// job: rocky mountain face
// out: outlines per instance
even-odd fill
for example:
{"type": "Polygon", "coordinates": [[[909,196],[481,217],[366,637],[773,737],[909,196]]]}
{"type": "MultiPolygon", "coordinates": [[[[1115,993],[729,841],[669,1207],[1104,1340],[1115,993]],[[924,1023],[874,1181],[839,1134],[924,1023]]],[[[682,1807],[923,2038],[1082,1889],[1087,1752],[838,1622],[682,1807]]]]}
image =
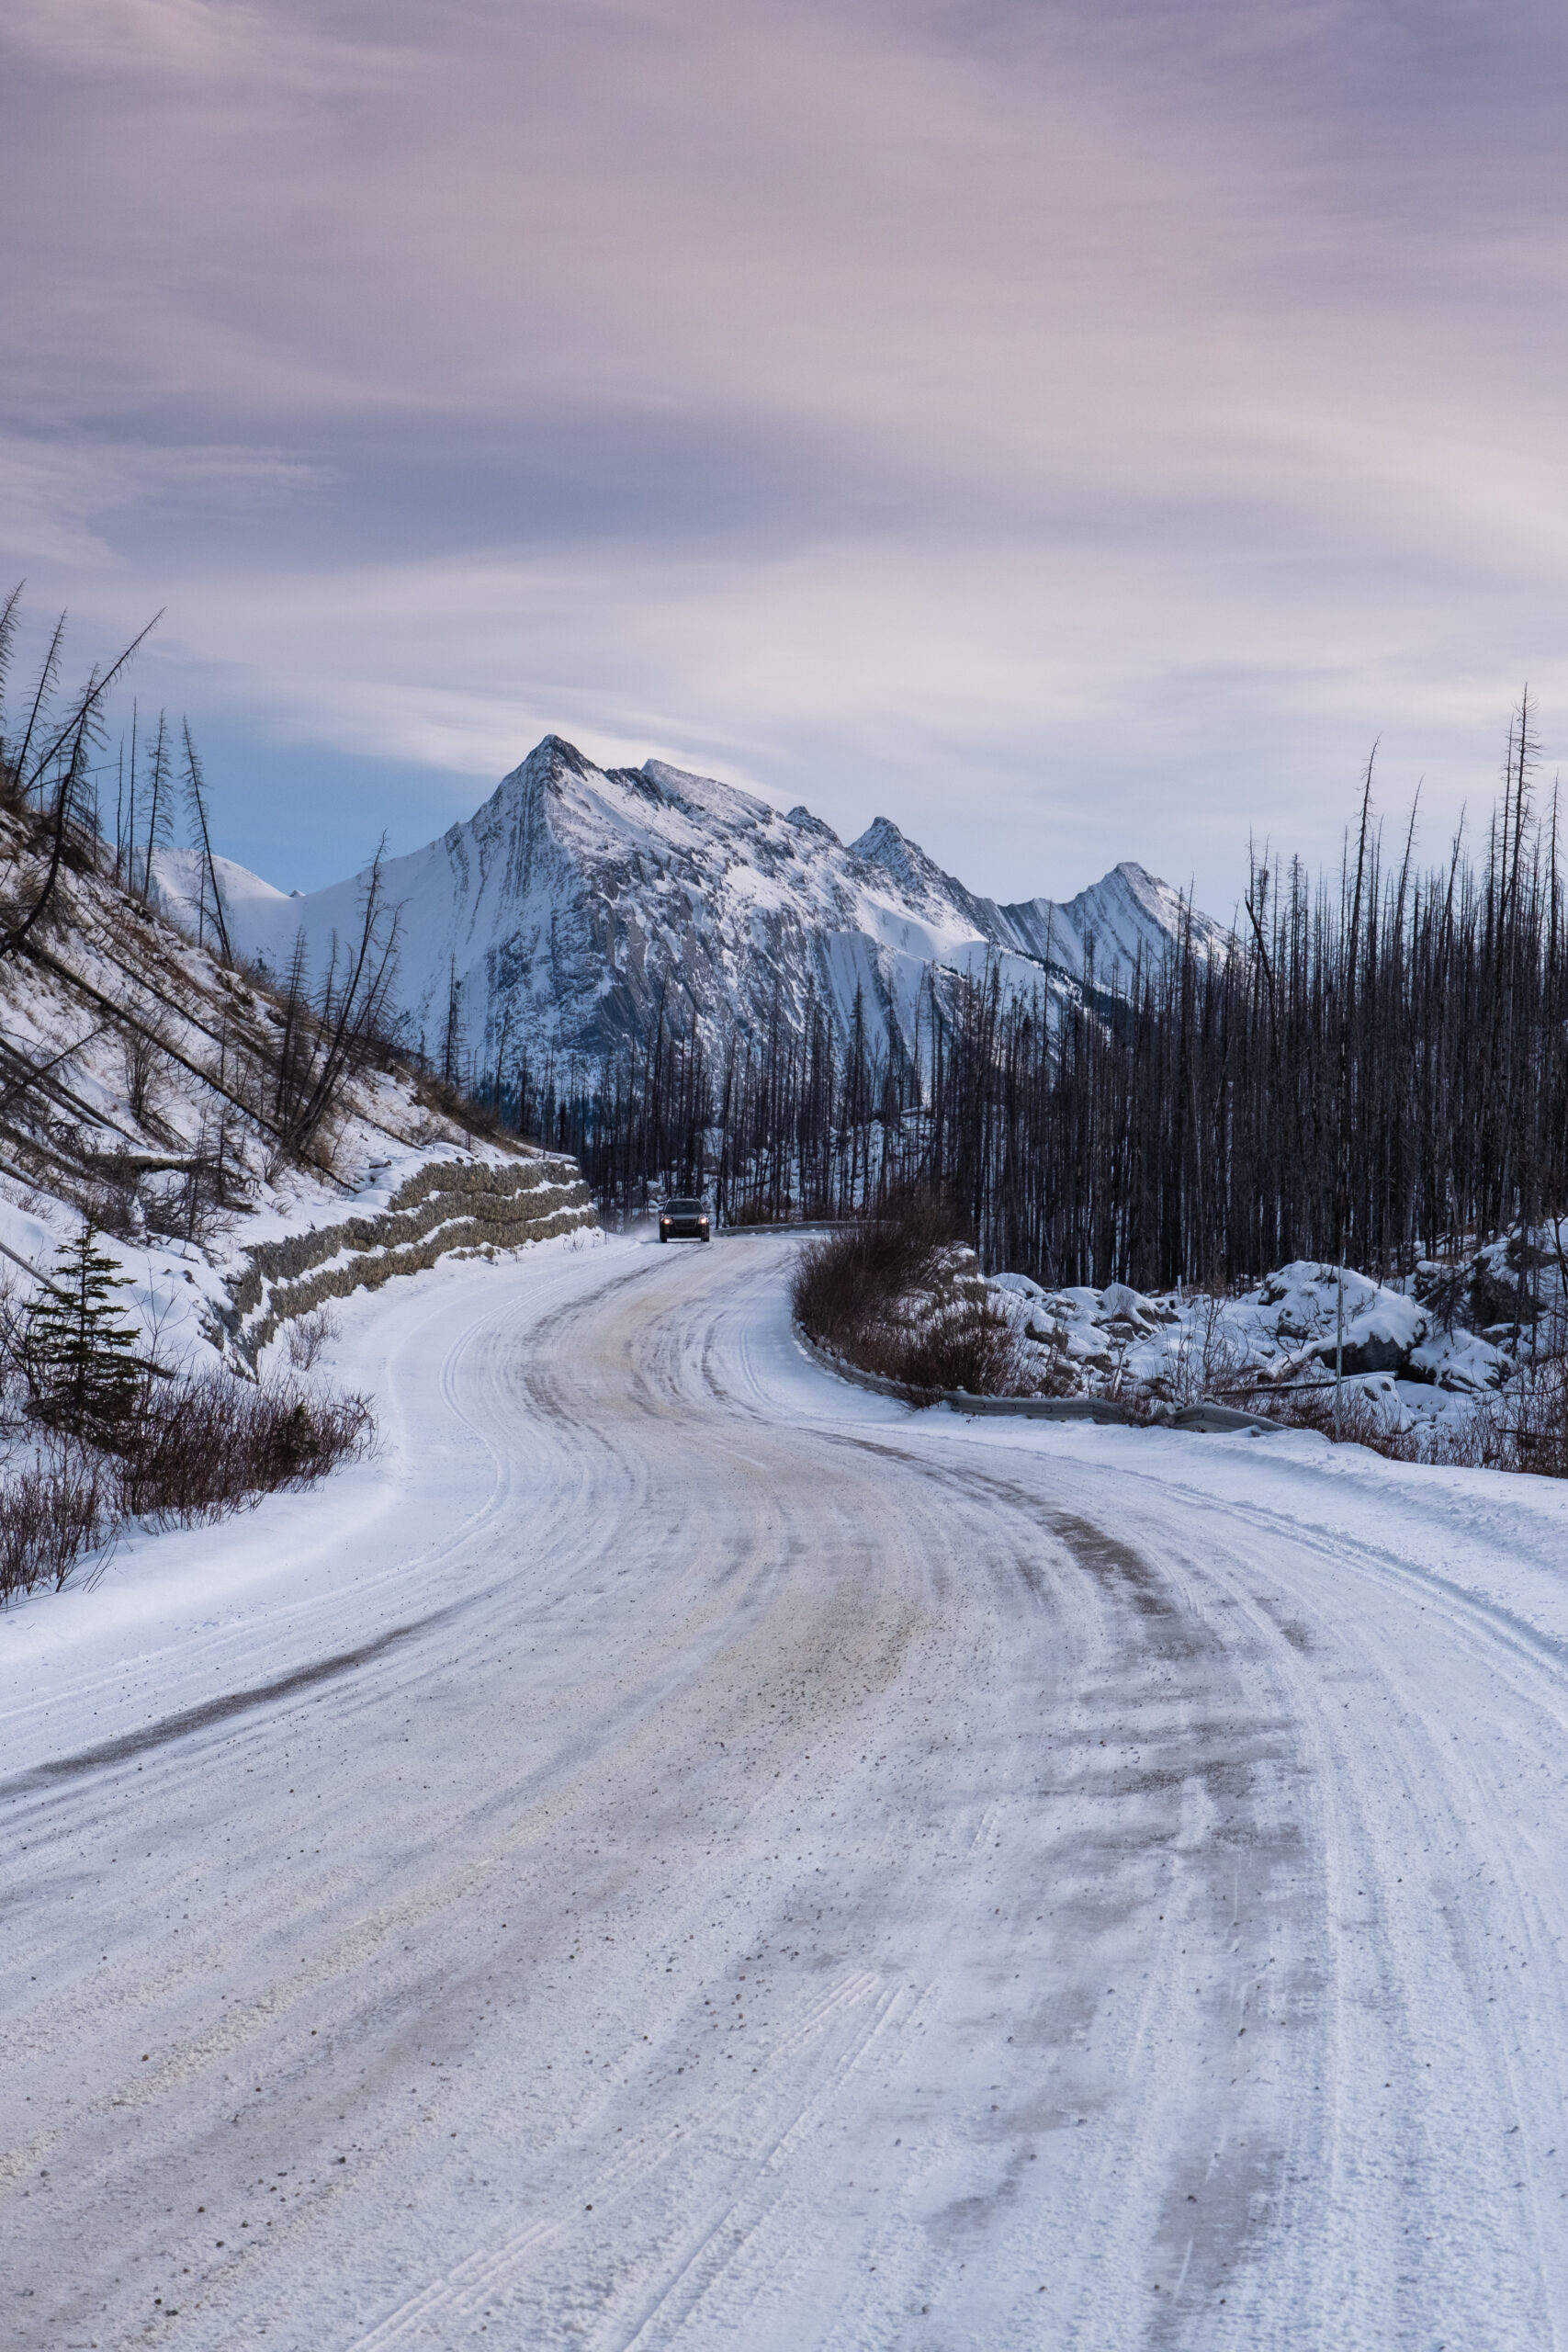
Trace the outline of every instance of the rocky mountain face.
{"type": "MultiPolygon", "coordinates": [[[[925,981],[999,967],[1005,986],[1057,996],[1162,952],[1186,922],[1201,954],[1224,952],[1221,928],[1187,909],[1170,887],[1128,863],[1065,905],[1041,898],[1006,906],[971,893],[883,817],[848,846],[803,806],[783,814],[750,794],[651,760],[639,769],[601,770],[560,738],[547,737],[470,820],[383,869],[388,899],[400,910],[400,1001],[412,1037],[440,1061],[453,1019],[466,1063],[483,1070],[518,1055],[602,1065],[652,1035],[661,1018],[683,1033],[694,1017],[712,1046],[730,1035],[764,1038],[776,1022],[798,1025],[815,1001],[844,1034],[858,994],[874,1037],[912,1039],[925,981]]],[[[314,966],[358,933],[363,885],[351,881],[289,899],[236,866],[221,872],[230,930],[237,947],[281,970],[302,931],[314,966]]],[[[165,856],[159,879],[172,907],[189,888],[177,854],[165,856]]]]}

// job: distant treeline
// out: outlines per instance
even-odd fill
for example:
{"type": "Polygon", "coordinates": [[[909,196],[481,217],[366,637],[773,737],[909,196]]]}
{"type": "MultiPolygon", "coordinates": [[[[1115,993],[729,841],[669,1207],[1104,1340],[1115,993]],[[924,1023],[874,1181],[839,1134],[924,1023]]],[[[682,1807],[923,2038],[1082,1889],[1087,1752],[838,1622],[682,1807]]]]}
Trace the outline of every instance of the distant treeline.
{"type": "Polygon", "coordinates": [[[1298,1256],[1395,1270],[1461,1236],[1486,1235],[1568,1209],[1568,926],[1559,867],[1557,795],[1537,808],[1532,712],[1527,696],[1511,723],[1502,797],[1474,849],[1460,835],[1437,871],[1416,867],[1414,814],[1391,856],[1373,816],[1371,763],[1338,876],[1313,880],[1299,865],[1251,860],[1244,919],[1225,955],[1203,956],[1189,936],[1109,983],[1024,998],[989,978],[940,975],[925,991],[914,1036],[886,1047],[860,1008],[841,1046],[823,1008],[711,1061],[696,1035],[665,1020],[648,1051],[588,1087],[522,1076],[522,1122],[575,1152],[604,1206],[632,1213],[658,1191],[707,1188],[728,1220],[856,1215],[896,1187],[929,1186],[960,1204],[985,1261],[1057,1284],[1124,1280],[1141,1288],[1242,1280],[1298,1256]]]}

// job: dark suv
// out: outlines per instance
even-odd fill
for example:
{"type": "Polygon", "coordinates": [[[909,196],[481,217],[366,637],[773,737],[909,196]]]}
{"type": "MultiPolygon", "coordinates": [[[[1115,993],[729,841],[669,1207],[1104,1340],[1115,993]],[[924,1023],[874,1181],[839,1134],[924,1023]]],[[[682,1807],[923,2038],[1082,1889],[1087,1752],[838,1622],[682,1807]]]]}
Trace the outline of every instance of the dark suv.
{"type": "Polygon", "coordinates": [[[681,1238],[694,1239],[706,1244],[711,1238],[710,1220],[705,1202],[696,1198],[675,1198],[666,1202],[660,1212],[659,1238],[660,1243],[681,1238]]]}

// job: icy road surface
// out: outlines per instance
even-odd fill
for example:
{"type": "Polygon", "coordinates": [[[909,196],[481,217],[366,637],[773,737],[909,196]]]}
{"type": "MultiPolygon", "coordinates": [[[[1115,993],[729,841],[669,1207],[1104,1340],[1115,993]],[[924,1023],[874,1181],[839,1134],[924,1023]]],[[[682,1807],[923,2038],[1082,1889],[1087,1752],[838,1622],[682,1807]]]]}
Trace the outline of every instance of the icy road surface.
{"type": "Polygon", "coordinates": [[[376,1385],[387,1437],[381,1461],[220,1530],[142,1541],[88,1590],[34,1601],[0,1618],[6,2346],[299,2347],[299,2352],[866,2347],[1549,2347],[1568,2336],[1568,1496],[1544,1483],[1393,1469],[1305,1438],[1201,1440],[917,1416],[826,1378],[795,1349],[783,1298],[790,1244],[739,1238],[705,1251],[612,1244],[424,1276],[350,1307],[339,1372],[376,1385]]]}

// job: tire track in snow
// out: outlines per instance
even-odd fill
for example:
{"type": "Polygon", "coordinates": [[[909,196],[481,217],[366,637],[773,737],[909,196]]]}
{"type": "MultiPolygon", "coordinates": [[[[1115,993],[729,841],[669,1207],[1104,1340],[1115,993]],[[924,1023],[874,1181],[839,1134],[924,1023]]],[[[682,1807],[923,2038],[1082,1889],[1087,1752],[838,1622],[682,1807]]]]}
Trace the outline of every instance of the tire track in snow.
{"type": "MultiPolygon", "coordinates": [[[[550,2222],[529,2222],[494,2249],[480,2248],[448,2274],[433,2281],[355,2343],[351,2352],[389,2352],[415,2342],[448,2342],[453,2326],[466,2324],[477,2315],[483,2297],[503,2301],[536,2251],[564,2236],[575,2217],[562,2216],[550,2222]]],[[[899,1991],[887,1992],[874,1975],[858,1971],[847,1977],[774,2043],[757,2069],[773,2081],[796,2069],[808,2070],[814,2054],[839,2024],[875,2000],[875,2013],[806,2101],[799,2103],[796,2085],[793,2117],[766,2147],[742,2160],[753,2172],[767,2166],[801,2129],[809,2114],[829,2099],[899,2003],[899,1991]]],[[[642,2188],[675,2154],[681,2134],[667,2132],[655,2149],[630,2148],[618,2159],[589,2172],[597,2191],[590,2209],[613,2211],[642,2188]]],[[[626,2341],[627,2346],[640,2339],[678,2283],[671,2279],[626,2341]]],[[[722,2224],[715,2220],[682,2259],[678,2278],[690,2270],[722,2224]]],[[[724,2131],[743,2096],[739,2093],[708,2114],[709,2131],[724,2131]]]]}
{"type": "MultiPolygon", "coordinates": [[[[43,2292],[9,2308],[19,2346],[143,2341],[154,2288],[182,2308],[159,2332],[196,2352],[247,2342],[369,2352],[495,2344],[782,2352],[874,2344],[1367,2347],[1548,2342],[1565,2297],[1542,2127],[1562,2095],[1562,1679],[1551,1658],[1360,1548],[1084,1462],[1034,1430],[1007,1446],[803,1374],[779,1300],[783,1250],[733,1253],[473,1272],[400,1329],[389,1372],[404,1421],[468,1429],[476,1486],[436,1540],[456,1612],[340,1675],[163,1745],[154,1759],[62,1781],[6,1876],[25,1901],[5,1959],[12,2075],[28,2100],[12,2261],[43,2292]],[[1438,2041],[1451,2079],[1425,2083],[1438,2041]]],[[[369,1582],[311,1600],[319,1662],[342,1651],[369,1582]]]]}

